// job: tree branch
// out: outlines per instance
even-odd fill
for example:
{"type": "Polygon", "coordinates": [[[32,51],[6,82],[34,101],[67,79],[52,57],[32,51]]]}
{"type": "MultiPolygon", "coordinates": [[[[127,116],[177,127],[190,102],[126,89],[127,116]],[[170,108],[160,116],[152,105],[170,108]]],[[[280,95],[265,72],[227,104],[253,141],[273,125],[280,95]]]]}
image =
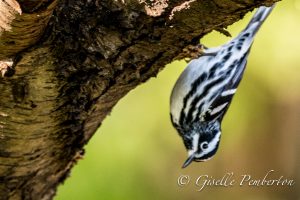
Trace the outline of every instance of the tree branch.
{"type": "MultiPolygon", "coordinates": [[[[176,0],[168,2],[161,0],[156,4],[151,1],[129,0],[59,1],[41,1],[20,1],[23,15],[15,14],[15,18],[10,24],[11,28],[3,30],[0,36],[0,59],[14,59],[13,69],[14,73],[0,78],[0,192],[2,199],[51,199],[54,195],[58,184],[64,181],[73,165],[83,154],[83,148],[115,104],[132,89],[157,74],[166,64],[171,62],[186,46],[198,44],[200,38],[214,29],[222,29],[240,19],[249,11],[261,5],[269,5],[277,0],[245,1],[228,1],[216,0],[190,1],[176,0]],[[155,17],[151,13],[151,9],[158,5],[155,17]],[[157,11],[162,4],[163,10],[157,11]]],[[[1,6],[0,12],[4,12],[1,6]]]]}

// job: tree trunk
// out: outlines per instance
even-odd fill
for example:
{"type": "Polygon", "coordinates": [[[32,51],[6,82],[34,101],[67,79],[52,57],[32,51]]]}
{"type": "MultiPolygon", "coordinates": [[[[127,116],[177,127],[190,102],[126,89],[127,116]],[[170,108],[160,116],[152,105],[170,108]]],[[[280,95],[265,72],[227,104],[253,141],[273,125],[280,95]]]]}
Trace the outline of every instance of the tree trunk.
{"type": "Polygon", "coordinates": [[[59,183],[65,180],[74,164],[83,156],[83,148],[115,104],[132,89],[154,76],[168,63],[175,59],[186,46],[198,44],[200,38],[214,29],[220,30],[240,19],[249,11],[261,5],[270,5],[277,0],[236,0],[232,1],[216,0],[187,1],[181,0],[166,1],[160,0],[78,0],[74,1],[42,0],[0,0],[0,69],[2,74],[0,81],[0,199],[52,199],[59,183]]]}

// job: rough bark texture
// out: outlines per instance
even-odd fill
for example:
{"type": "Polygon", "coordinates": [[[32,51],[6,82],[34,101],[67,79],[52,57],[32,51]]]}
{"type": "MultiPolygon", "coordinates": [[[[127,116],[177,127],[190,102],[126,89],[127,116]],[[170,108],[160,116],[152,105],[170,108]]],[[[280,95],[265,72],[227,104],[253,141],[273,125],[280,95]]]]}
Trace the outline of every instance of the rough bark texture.
{"type": "Polygon", "coordinates": [[[57,185],[65,179],[74,163],[82,156],[84,146],[119,99],[132,89],[158,73],[166,64],[171,62],[187,45],[196,45],[200,38],[214,29],[221,29],[240,19],[249,11],[261,5],[270,5],[277,0],[236,0],[232,1],[216,0],[186,1],[180,0],[166,1],[116,0],[65,1],[49,0],[2,0],[0,11],[2,17],[5,12],[4,7],[9,10],[10,18],[2,23],[0,17],[0,62],[9,59],[14,61],[13,66],[8,66],[8,72],[0,80],[0,199],[53,199],[57,185]]]}

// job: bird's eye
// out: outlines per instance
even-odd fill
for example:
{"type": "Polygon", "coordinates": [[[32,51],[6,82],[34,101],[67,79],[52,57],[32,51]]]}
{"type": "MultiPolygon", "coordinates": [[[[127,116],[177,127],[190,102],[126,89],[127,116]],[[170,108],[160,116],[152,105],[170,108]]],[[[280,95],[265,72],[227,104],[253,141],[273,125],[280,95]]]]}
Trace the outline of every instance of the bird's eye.
{"type": "Polygon", "coordinates": [[[208,142],[202,142],[200,146],[202,150],[206,150],[208,147],[208,142]]]}

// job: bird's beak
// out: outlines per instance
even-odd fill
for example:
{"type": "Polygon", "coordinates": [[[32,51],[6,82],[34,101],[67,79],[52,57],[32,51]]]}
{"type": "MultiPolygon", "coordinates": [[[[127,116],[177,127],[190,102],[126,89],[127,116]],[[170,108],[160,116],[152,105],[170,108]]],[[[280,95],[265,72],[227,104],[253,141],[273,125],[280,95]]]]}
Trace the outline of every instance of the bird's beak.
{"type": "Polygon", "coordinates": [[[190,155],[184,163],[182,167],[182,168],[186,168],[193,160],[195,156],[195,153],[194,153],[190,155]]]}

